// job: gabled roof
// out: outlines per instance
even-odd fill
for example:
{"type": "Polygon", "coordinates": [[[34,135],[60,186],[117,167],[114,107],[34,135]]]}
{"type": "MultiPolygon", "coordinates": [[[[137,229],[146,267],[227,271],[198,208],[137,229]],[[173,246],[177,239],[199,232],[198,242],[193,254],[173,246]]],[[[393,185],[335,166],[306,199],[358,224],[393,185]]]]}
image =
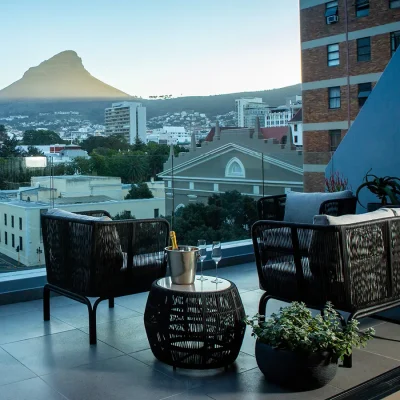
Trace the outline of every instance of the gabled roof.
{"type": "Polygon", "coordinates": [[[274,127],[260,128],[261,131],[264,139],[277,139],[280,143],[283,137],[288,135],[289,128],[288,126],[284,126],[282,127],[274,127]]]}
{"type": "Polygon", "coordinates": [[[294,116],[289,122],[291,123],[292,122],[302,122],[302,108],[300,108],[294,116]]]}
{"type": "MultiPolygon", "coordinates": [[[[212,127],[210,131],[204,140],[209,142],[213,141],[213,140],[215,133],[215,127],[212,127]]],[[[239,129],[243,129],[245,128],[237,127],[220,127],[220,131],[226,130],[230,129],[229,130],[239,129]]]]}

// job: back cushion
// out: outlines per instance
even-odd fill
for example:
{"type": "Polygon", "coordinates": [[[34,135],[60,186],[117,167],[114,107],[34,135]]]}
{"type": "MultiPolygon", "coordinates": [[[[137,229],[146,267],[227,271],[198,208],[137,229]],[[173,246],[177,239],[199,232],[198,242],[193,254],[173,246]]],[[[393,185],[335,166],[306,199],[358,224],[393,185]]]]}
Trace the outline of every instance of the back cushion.
{"type": "MultiPolygon", "coordinates": [[[[98,228],[98,233],[96,236],[96,248],[97,250],[96,259],[102,263],[96,266],[99,275],[105,274],[119,271],[122,267],[123,263],[123,256],[120,239],[115,225],[107,224],[101,224],[98,228]]],[[[49,209],[46,214],[72,219],[77,222],[82,221],[112,221],[108,216],[98,217],[88,216],[74,213],[59,209],[49,209]]],[[[77,223],[74,227],[73,223],[70,228],[70,233],[73,237],[70,238],[72,247],[75,240],[78,244],[80,240],[89,240],[89,238],[79,236],[88,236],[88,231],[84,229],[80,229],[77,223]]]]}
{"type": "Polygon", "coordinates": [[[351,198],[353,194],[350,190],[340,192],[328,193],[319,192],[313,193],[289,192],[286,198],[284,221],[288,222],[312,224],[314,216],[319,214],[319,210],[323,201],[347,198],[351,198]]]}
{"type": "Polygon", "coordinates": [[[325,215],[314,215],[314,224],[319,225],[323,225],[327,226],[332,225],[347,225],[355,223],[366,222],[373,220],[389,218],[396,216],[394,209],[388,208],[381,208],[377,210],[372,212],[362,214],[350,215],[345,215],[337,217],[333,216],[325,215]]]}

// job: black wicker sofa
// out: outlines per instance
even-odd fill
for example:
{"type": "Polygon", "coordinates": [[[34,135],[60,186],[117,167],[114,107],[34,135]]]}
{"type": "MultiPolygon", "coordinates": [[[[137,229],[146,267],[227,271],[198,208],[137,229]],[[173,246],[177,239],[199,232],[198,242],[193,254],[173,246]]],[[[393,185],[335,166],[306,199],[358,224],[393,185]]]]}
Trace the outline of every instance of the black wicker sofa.
{"type": "MultiPolygon", "coordinates": [[[[331,301],[337,310],[350,313],[348,320],[367,316],[400,305],[400,215],[397,209],[383,208],[373,212],[357,215],[346,215],[338,217],[319,215],[314,217],[314,224],[303,224],[266,220],[260,220],[252,226],[252,236],[260,286],[265,292],[259,302],[259,313],[263,316],[268,300],[272,298],[284,301],[302,301],[312,308],[321,309],[327,301],[331,301]]],[[[346,365],[351,367],[351,360],[347,359],[346,365]]],[[[346,323],[343,317],[342,322],[346,323]]]]}
{"type": "Polygon", "coordinates": [[[75,213],[55,209],[41,215],[41,225],[48,283],[44,287],[43,301],[44,309],[44,320],[50,320],[50,291],[63,295],[87,305],[89,314],[89,328],[90,344],[96,344],[96,308],[101,301],[108,299],[110,308],[114,307],[114,297],[149,291],[154,280],[165,276],[167,263],[164,251],[169,239],[169,223],[164,219],[138,219],[113,221],[106,211],[98,211],[75,213]],[[98,298],[92,305],[88,297],[98,298]]]}

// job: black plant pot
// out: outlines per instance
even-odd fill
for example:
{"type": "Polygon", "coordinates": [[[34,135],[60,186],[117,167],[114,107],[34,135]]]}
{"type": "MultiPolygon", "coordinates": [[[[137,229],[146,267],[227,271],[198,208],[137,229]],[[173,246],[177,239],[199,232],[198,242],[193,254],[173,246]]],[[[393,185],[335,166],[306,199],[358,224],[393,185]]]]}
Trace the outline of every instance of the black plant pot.
{"type": "Polygon", "coordinates": [[[256,343],[255,353],[258,366],[265,376],[268,381],[295,390],[309,390],[319,388],[329,383],[335,377],[338,366],[338,359],[329,352],[324,352],[309,354],[302,354],[286,350],[278,350],[257,340],[256,343]]]}

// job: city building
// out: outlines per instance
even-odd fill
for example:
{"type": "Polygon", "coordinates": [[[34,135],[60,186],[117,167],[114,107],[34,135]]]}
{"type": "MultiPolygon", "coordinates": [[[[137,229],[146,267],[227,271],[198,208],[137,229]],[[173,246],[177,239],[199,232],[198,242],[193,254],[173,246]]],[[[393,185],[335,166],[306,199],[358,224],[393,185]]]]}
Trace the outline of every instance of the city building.
{"type": "Polygon", "coordinates": [[[190,144],[191,138],[190,134],[186,132],[185,128],[181,126],[163,126],[163,128],[159,128],[147,131],[146,139],[146,143],[152,141],[159,144],[169,144],[167,145],[176,144],[190,144]]]}
{"type": "Polygon", "coordinates": [[[289,121],[290,121],[302,106],[302,96],[298,95],[286,99],[286,104],[273,108],[269,107],[265,115],[265,120],[264,127],[273,127],[288,126],[289,121]]]}
{"type": "MultiPolygon", "coordinates": [[[[240,127],[247,127],[245,123],[246,123],[245,116],[245,109],[247,108],[251,108],[255,110],[259,107],[262,109],[262,107],[267,106],[263,103],[262,98],[253,97],[253,98],[249,97],[247,98],[243,98],[237,99],[235,100],[237,116],[237,126],[240,127]]],[[[247,118],[249,118],[249,114],[247,118]]]]}
{"type": "Polygon", "coordinates": [[[196,202],[207,203],[208,197],[228,191],[236,190],[243,194],[257,199],[265,195],[283,194],[290,190],[303,191],[303,159],[302,154],[289,144],[283,147],[277,139],[265,139],[263,133],[259,127],[254,128],[222,129],[216,124],[201,147],[196,147],[194,135],[192,141],[190,151],[186,153],[180,153],[178,157],[174,157],[172,165],[172,155],[165,164],[163,172],[157,175],[165,181],[165,206],[167,215],[190,203],[196,202]]]}
{"type": "Polygon", "coordinates": [[[105,135],[120,135],[125,137],[130,144],[134,144],[138,138],[144,142],[146,141],[146,108],[140,103],[123,101],[125,102],[112,103],[112,107],[105,109],[105,135]]]}
{"type": "Polygon", "coordinates": [[[358,0],[353,2],[346,0],[329,1],[323,0],[300,0],[301,47],[302,51],[303,138],[304,160],[304,191],[324,191],[324,179],[326,166],[361,109],[400,43],[400,0],[358,0]]]}
{"type": "Polygon", "coordinates": [[[40,214],[51,208],[59,208],[70,212],[79,211],[102,210],[108,211],[112,216],[129,210],[135,218],[154,218],[165,214],[165,199],[159,182],[151,182],[147,184],[154,194],[161,196],[147,199],[123,200],[128,190],[121,183],[121,179],[112,177],[72,175],[74,176],[33,177],[31,181],[31,187],[26,187],[15,190],[0,191],[0,255],[4,254],[20,264],[27,266],[44,265],[43,245],[41,233],[40,214]]]}
{"type": "Polygon", "coordinates": [[[291,119],[288,123],[293,141],[293,144],[297,147],[302,147],[303,145],[303,132],[302,113],[302,109],[299,109],[292,119],[291,119]]]}
{"type": "Polygon", "coordinates": [[[256,118],[258,118],[260,122],[260,126],[263,127],[265,126],[265,117],[268,113],[270,108],[269,106],[263,103],[249,103],[244,106],[243,110],[244,120],[244,127],[250,128],[254,128],[256,123],[256,118]]]}

